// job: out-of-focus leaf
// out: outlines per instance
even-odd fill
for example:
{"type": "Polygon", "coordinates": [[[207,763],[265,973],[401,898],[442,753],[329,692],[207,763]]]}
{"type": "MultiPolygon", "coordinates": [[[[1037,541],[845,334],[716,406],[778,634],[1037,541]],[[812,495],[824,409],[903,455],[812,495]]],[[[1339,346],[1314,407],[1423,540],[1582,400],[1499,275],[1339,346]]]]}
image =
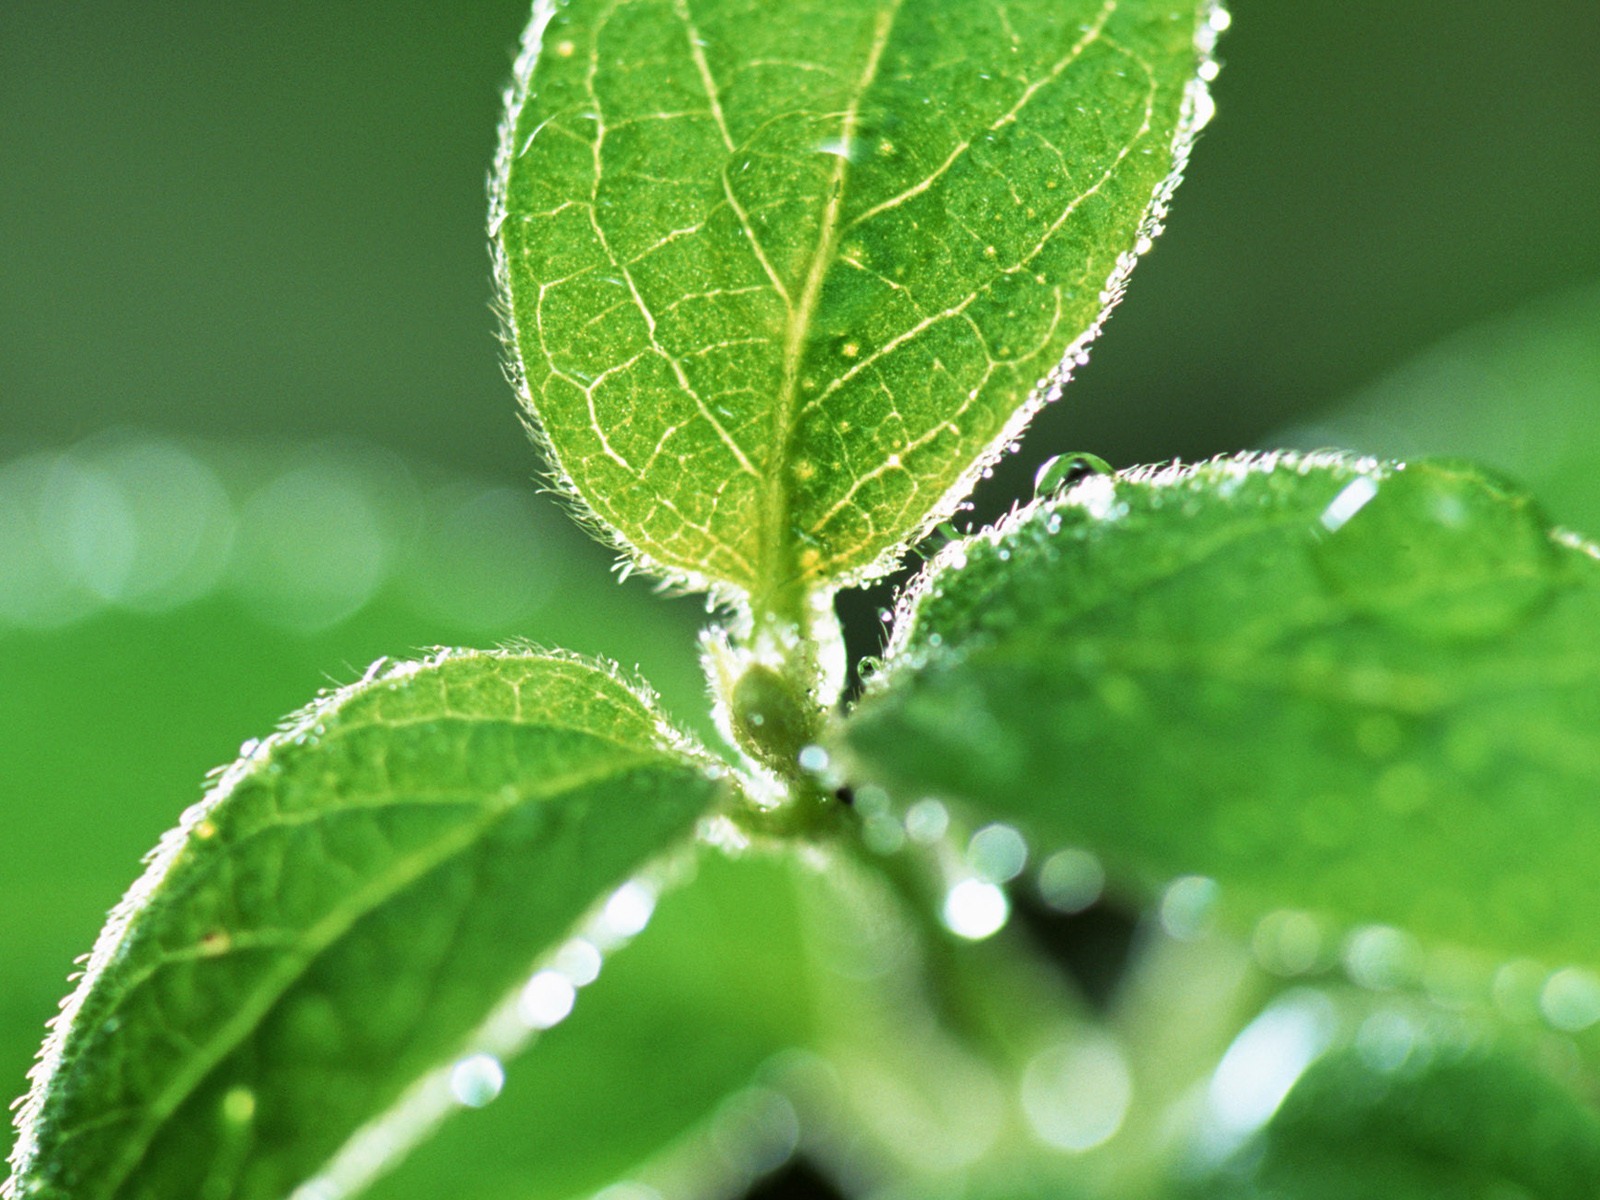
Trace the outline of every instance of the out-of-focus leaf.
{"type": "Polygon", "coordinates": [[[1205,902],[1215,888],[1235,920],[1251,921],[1276,908],[1308,909],[1345,922],[1381,922],[1492,954],[1600,964],[1587,914],[1600,899],[1593,859],[1600,850],[1600,653],[1600,564],[1592,548],[1551,537],[1540,509],[1523,493],[1469,465],[1419,462],[1403,469],[1366,460],[1266,456],[1089,478],[940,553],[904,603],[885,670],[841,732],[857,778],[881,781],[907,800],[926,793],[957,798],[980,814],[1016,821],[1046,848],[1068,842],[1103,854],[1113,879],[1147,894],[1177,876],[1197,876],[1184,899],[1205,902]]]}
{"type": "Polygon", "coordinates": [[[1212,1177],[1181,1192],[1194,1200],[1339,1200],[1381,1196],[1391,1200],[1499,1200],[1512,1196],[1540,1200],[1586,1200],[1600,1191],[1600,1117],[1559,1084],[1515,1059],[1489,1050],[1421,1046],[1388,1070],[1374,1065],[1355,1050],[1338,1053],[1313,1066],[1292,1090],[1267,1128],[1212,1177]]]}
{"type": "Polygon", "coordinates": [[[650,565],[698,585],[732,585],[771,605],[800,590],[882,573],[905,542],[949,511],[1042,399],[1058,390],[1155,232],[1195,131],[1211,112],[1199,69],[1223,20],[1208,0],[1019,0],[1000,6],[961,0],[793,1],[775,6],[708,0],[581,0],[536,5],[503,133],[493,223],[510,334],[527,401],[563,479],[624,548],[650,565]]]}
{"type": "Polygon", "coordinates": [[[796,907],[794,863],[786,857],[749,856],[735,861],[708,853],[691,881],[663,894],[649,928],[633,945],[607,958],[599,980],[580,992],[572,1014],[508,1067],[505,1092],[490,1108],[452,1120],[370,1193],[374,1200],[447,1195],[465,1200],[558,1200],[592,1193],[665,1153],[683,1155],[684,1170],[715,1185],[741,1176],[739,1129],[720,1108],[728,1098],[757,1079],[760,1066],[776,1052],[808,1042],[817,981],[809,977],[796,907]],[[709,1148],[677,1144],[702,1129],[708,1134],[709,1148]]]}
{"type": "Polygon", "coordinates": [[[1592,286],[1547,297],[1447,339],[1344,404],[1285,434],[1285,444],[1308,449],[1333,446],[1395,458],[1445,454],[1472,458],[1513,475],[1535,492],[1556,521],[1584,531],[1600,530],[1600,287],[1592,286]]]}
{"type": "MultiPolygon", "coordinates": [[[[412,1082],[477,1047],[480,1027],[539,956],[553,950],[587,908],[679,839],[724,787],[719,770],[672,735],[645,699],[605,670],[560,654],[458,652],[389,667],[325,698],[241,758],[158,849],[146,874],[114,913],[44,1055],[34,1091],[22,1109],[10,1193],[19,1197],[280,1197],[316,1172],[359,1126],[395,1105],[412,1082]]],[[[382,1154],[405,1149],[394,1137],[377,1143],[382,1154]]]]}

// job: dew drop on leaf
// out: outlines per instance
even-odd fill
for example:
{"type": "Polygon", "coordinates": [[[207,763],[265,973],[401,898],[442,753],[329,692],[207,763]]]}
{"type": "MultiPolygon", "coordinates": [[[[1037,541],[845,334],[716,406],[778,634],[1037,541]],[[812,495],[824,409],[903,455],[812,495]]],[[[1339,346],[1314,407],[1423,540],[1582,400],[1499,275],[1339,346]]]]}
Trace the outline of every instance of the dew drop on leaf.
{"type": "Polygon", "coordinates": [[[603,958],[597,947],[591,942],[583,938],[573,938],[562,945],[553,958],[552,967],[563,975],[576,987],[584,987],[591,983],[599,976],[603,963],[603,958]]]}
{"type": "Polygon", "coordinates": [[[1085,850],[1069,848],[1054,853],[1044,860],[1039,869],[1036,885],[1041,898],[1051,908],[1059,912],[1070,914],[1085,910],[1099,899],[1105,883],[1105,872],[1097,857],[1085,850]]]}
{"type": "Polygon", "coordinates": [[[1217,883],[1210,878],[1192,875],[1178,878],[1168,885],[1164,892],[1159,905],[1159,918],[1163,929],[1170,936],[1179,941],[1194,941],[1210,930],[1219,890],[1217,883]]]}
{"type": "Polygon", "coordinates": [[[1600,978],[1582,968],[1570,967],[1554,972],[1546,982],[1540,996],[1540,1008],[1546,1020],[1557,1029],[1569,1032],[1578,1032],[1600,1022],[1600,978]]]}
{"type": "Polygon", "coordinates": [[[1126,1060],[1110,1038],[1099,1037],[1046,1049],[1029,1062],[1023,1073],[1021,1096],[1022,1110],[1035,1135],[1046,1144],[1073,1153],[1085,1152],[1109,1140],[1120,1129],[1133,1097],[1133,1077],[1126,1060]]]}
{"type": "Polygon", "coordinates": [[[451,1069],[449,1082],[452,1095],[462,1105],[471,1108],[483,1108],[499,1096],[505,1081],[504,1070],[498,1059],[488,1054],[477,1054],[461,1060],[451,1069]]]}
{"type": "Polygon", "coordinates": [[[1363,474],[1350,482],[1323,510],[1312,547],[1316,563],[1330,589],[1358,612],[1432,640],[1483,639],[1509,631],[1548,598],[1558,581],[1558,550],[1548,535],[1549,523],[1532,497],[1474,465],[1424,460],[1380,478],[1363,474]]]}
{"type": "Polygon", "coordinates": [[[1372,1070],[1388,1074],[1399,1071],[1416,1052],[1427,1050],[1424,1035],[1414,1019],[1406,1013],[1389,1009],[1380,1009],[1370,1015],[1363,1021],[1356,1034],[1355,1048],[1363,1062],[1372,1070]]]}
{"type": "Polygon", "coordinates": [[[1344,966],[1351,980],[1359,986],[1374,991],[1389,990],[1409,986],[1417,977],[1419,950],[1412,938],[1395,928],[1381,925],[1369,925],[1353,931],[1345,945],[1343,953],[1344,966]]]}
{"type": "Polygon", "coordinates": [[[246,1125],[253,1119],[256,1109],[256,1094],[249,1088],[241,1086],[234,1086],[224,1095],[222,1103],[222,1116],[228,1124],[237,1126],[246,1125]]]}
{"type": "Polygon", "coordinates": [[[1094,455],[1085,453],[1074,453],[1051,457],[1042,464],[1035,475],[1034,493],[1037,498],[1056,495],[1091,475],[1112,474],[1113,470],[1106,461],[1094,455]]]}
{"type": "Polygon", "coordinates": [[[557,1025],[568,1016],[574,1007],[576,992],[575,983],[559,970],[545,969],[534,974],[519,996],[517,1007],[518,1016],[530,1029],[543,1030],[557,1025]]]}
{"type": "Polygon", "coordinates": [[[911,806],[904,818],[906,833],[913,841],[923,844],[931,844],[944,836],[949,824],[949,812],[941,802],[930,798],[921,800],[911,806]]]}
{"type": "Polygon", "coordinates": [[[958,936],[967,940],[976,941],[988,938],[1003,928],[1010,916],[1009,902],[1003,890],[988,881],[968,878],[955,883],[945,895],[941,915],[946,928],[958,936]]]}
{"type": "Polygon", "coordinates": [[[967,850],[968,863],[979,877],[991,883],[1000,884],[1010,881],[1022,872],[1028,857],[1027,845],[1021,834],[1009,825],[994,823],[984,827],[972,835],[967,850]]]}

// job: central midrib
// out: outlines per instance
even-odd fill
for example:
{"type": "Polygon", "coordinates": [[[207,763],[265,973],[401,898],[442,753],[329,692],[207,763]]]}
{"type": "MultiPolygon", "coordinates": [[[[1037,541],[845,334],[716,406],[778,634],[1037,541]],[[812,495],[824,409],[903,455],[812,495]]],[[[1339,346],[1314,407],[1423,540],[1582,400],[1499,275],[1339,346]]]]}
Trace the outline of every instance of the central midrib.
{"type": "Polygon", "coordinates": [[[769,467],[762,510],[758,576],[752,602],[756,615],[785,615],[798,598],[787,594],[801,574],[797,561],[797,546],[790,529],[792,456],[797,433],[797,415],[802,362],[823,283],[836,255],[842,222],[845,188],[862,100],[872,85],[903,0],[892,0],[878,14],[871,45],[859,80],[841,120],[839,153],[828,184],[829,194],[818,239],[798,302],[789,308],[785,334],[782,381],[774,415],[773,437],[774,455],[769,467]]]}

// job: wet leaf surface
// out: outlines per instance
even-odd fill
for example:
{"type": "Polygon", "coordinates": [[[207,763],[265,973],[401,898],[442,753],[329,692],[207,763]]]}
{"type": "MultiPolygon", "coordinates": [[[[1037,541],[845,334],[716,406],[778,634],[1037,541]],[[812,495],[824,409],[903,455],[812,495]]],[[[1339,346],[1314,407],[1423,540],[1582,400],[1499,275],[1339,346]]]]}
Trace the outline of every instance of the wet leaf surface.
{"type": "Polygon", "coordinates": [[[905,602],[885,669],[843,731],[859,777],[885,783],[906,802],[928,794],[962,800],[977,813],[1016,821],[1045,851],[1070,844],[1102,855],[1114,887],[1146,899],[1175,877],[1190,877],[1172,911],[1217,902],[1238,926],[1283,909],[1306,910],[1341,924],[1378,923],[1504,957],[1600,965],[1587,914],[1600,898],[1591,865],[1600,840],[1600,654],[1600,566],[1591,548],[1549,534],[1539,506],[1510,484],[1467,464],[1268,456],[1086,479],[1017,513],[997,530],[946,547],[905,602]]]}
{"type": "Polygon", "coordinates": [[[1211,110],[1197,72],[1222,21],[1203,0],[881,0],[852,6],[809,0],[772,7],[741,0],[584,0],[537,6],[503,138],[494,226],[512,343],[528,402],[561,474],[616,540],[654,568],[701,585],[733,585],[758,599],[881,573],[908,539],[935,523],[967,491],[980,464],[1019,432],[1031,407],[1059,385],[1155,232],[1193,134],[1211,110]]]}
{"type": "Polygon", "coordinates": [[[1476,1200],[1515,1196],[1551,1200],[1582,1200],[1600,1190],[1600,1118],[1564,1087],[1520,1061],[1487,1048],[1421,1044],[1400,1048],[1390,1062],[1354,1050],[1338,1053],[1313,1066],[1296,1085],[1267,1127],[1213,1177],[1180,1194],[1194,1200],[1345,1200],[1352,1196],[1476,1200]]]}
{"type": "MultiPolygon", "coordinates": [[[[22,1111],[14,1194],[29,1197],[282,1197],[317,1171],[360,1125],[390,1109],[415,1080],[435,1070],[461,1103],[475,1104],[499,1090],[499,1064],[474,1056],[484,1022],[586,913],[650,860],[683,838],[724,787],[719,771],[669,731],[646,701],[608,671],[574,658],[528,652],[455,652],[373,670],[364,681],[325,697],[238,760],[157,850],[149,870],[114,913],[46,1051],[36,1090],[22,1111]]],[[[371,1144],[377,1161],[406,1147],[399,1124],[371,1144]]],[[[631,924],[646,898],[629,892],[615,926],[631,924]]]]}

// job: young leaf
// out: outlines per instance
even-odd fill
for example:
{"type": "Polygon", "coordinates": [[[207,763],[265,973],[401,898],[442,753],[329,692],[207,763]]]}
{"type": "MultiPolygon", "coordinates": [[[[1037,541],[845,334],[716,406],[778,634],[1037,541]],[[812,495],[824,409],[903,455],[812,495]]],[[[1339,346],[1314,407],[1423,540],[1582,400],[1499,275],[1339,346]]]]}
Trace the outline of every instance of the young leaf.
{"type": "Polygon", "coordinates": [[[1594,547],[1552,534],[1529,497],[1470,466],[1273,455],[1089,478],[940,553],[904,604],[885,671],[844,729],[858,775],[888,783],[903,796],[942,793],[1023,825],[1047,847],[1071,842],[1101,853],[1124,885],[1158,886],[1178,875],[1210,877],[1236,920],[1284,907],[1313,910],[1347,922],[1380,922],[1494,953],[1600,965],[1588,913],[1600,899],[1600,811],[1593,802],[1600,779],[1600,567],[1594,547]]]}
{"type": "Polygon", "coordinates": [[[1397,459],[1427,453],[1471,458],[1513,475],[1533,489],[1558,523],[1586,530],[1600,530],[1600,336],[1600,285],[1592,284],[1541,297],[1504,315],[1463,330],[1424,352],[1357,396],[1286,435],[1290,446],[1347,446],[1397,459]]]}
{"type": "Polygon", "coordinates": [[[797,894],[807,872],[792,855],[748,854],[736,859],[712,850],[700,856],[691,882],[663,893],[646,933],[624,951],[606,957],[599,978],[579,992],[572,1012],[511,1067],[503,1095],[472,1119],[450,1122],[371,1191],[371,1200],[448,1196],[455,1200],[559,1200],[592,1195],[623,1177],[655,1182],[650,1164],[683,1162],[713,1179],[727,1176],[743,1151],[736,1122],[718,1119],[719,1106],[756,1080],[761,1066],[777,1052],[811,1042],[812,1010],[825,984],[808,962],[797,894]]]}
{"type": "Polygon", "coordinates": [[[781,606],[803,591],[881,574],[905,544],[945,516],[1038,404],[1057,393],[1158,228],[1194,135],[1211,111],[1200,70],[1226,17],[1208,0],[875,0],[857,5],[811,0],[759,6],[722,0],[541,0],[535,8],[503,132],[491,222],[519,386],[562,479],[624,547],[655,569],[698,585],[743,589],[760,606],[781,606]]]}
{"type": "MultiPolygon", "coordinates": [[[[387,668],[321,700],[226,771],[156,851],[146,873],[114,912],[48,1042],[22,1115],[9,1196],[90,1200],[184,1196],[279,1200],[323,1166],[358,1127],[394,1106],[414,1080],[477,1049],[484,1020],[589,908],[686,833],[725,787],[719,770],[673,735],[646,701],[604,669],[564,656],[532,652],[447,653],[387,668]]],[[[377,1138],[375,1157],[404,1150],[395,1137],[377,1138]]]]}
{"type": "Polygon", "coordinates": [[[1189,1200],[1342,1200],[1354,1196],[1382,1196],[1392,1200],[1521,1196],[1550,1200],[1583,1200],[1600,1190],[1600,1118],[1563,1087],[1509,1055],[1489,1049],[1421,1044],[1391,1063],[1375,1062],[1355,1050],[1338,1053],[1313,1066],[1291,1091],[1265,1131],[1212,1178],[1180,1192],[1189,1200]]]}

